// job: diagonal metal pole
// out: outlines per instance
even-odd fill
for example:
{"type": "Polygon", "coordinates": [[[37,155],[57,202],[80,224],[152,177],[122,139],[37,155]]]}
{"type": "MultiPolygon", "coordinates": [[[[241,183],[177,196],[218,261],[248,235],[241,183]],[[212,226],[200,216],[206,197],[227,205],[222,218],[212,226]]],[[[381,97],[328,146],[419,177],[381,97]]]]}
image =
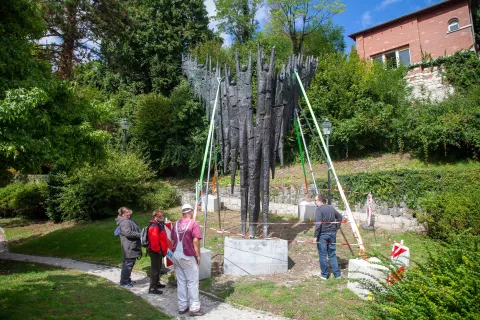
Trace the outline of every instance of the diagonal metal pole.
{"type": "MultiPolygon", "coordinates": [[[[305,187],[306,188],[305,192],[308,198],[309,198],[309,194],[307,177],[305,168],[305,164],[303,152],[301,143],[300,139],[300,135],[299,128],[298,129],[299,124],[295,118],[294,122],[297,139],[300,155],[301,161],[304,177],[305,187]]],[[[297,116],[295,113],[294,118],[298,117],[297,116]]]]}
{"type": "Polygon", "coordinates": [[[305,153],[308,163],[314,186],[315,190],[315,193],[318,194],[318,190],[314,174],[311,162],[309,155],[307,146],[304,135],[300,120],[298,115],[298,111],[299,110],[295,109],[295,115],[297,120],[300,133],[303,142],[305,153]]]}
{"type": "Polygon", "coordinates": [[[199,184],[199,188],[200,189],[196,190],[195,203],[193,219],[197,218],[196,217],[197,211],[197,205],[200,191],[202,190],[202,186],[205,167],[208,153],[210,144],[213,136],[215,113],[217,105],[220,88],[221,83],[225,78],[226,77],[221,78],[217,77],[218,84],[217,89],[217,91],[212,115],[209,128],[209,131],[205,148],[204,157],[202,165],[200,180],[199,184]]]}
{"type": "Polygon", "coordinates": [[[322,144],[327,160],[327,162],[333,174],[342,199],[345,205],[348,218],[351,227],[355,238],[357,240],[360,250],[360,255],[363,255],[365,252],[365,248],[354,218],[342,187],[339,180],[334,167],[329,153],[322,135],[321,131],[310,103],[297,70],[295,68],[294,72],[298,81],[300,87],[310,112],[322,144]]]}
{"type": "MultiPolygon", "coordinates": [[[[202,247],[205,247],[205,243],[206,229],[207,221],[208,201],[209,182],[211,167],[211,161],[213,149],[214,142],[213,138],[210,145],[209,159],[208,164],[207,178],[206,187],[206,191],[204,197],[205,197],[204,204],[204,225],[203,232],[202,247]]],[[[212,131],[212,139],[213,137],[214,131],[212,131]]]]}

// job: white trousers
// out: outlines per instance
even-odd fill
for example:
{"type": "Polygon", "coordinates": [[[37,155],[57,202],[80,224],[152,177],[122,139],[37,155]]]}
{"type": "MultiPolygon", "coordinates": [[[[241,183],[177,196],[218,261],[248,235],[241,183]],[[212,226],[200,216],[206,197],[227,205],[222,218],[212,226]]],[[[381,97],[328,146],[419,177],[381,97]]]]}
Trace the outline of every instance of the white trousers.
{"type": "Polygon", "coordinates": [[[178,305],[179,311],[185,311],[188,306],[190,311],[195,312],[200,310],[199,291],[199,269],[195,257],[189,257],[189,260],[179,259],[174,259],[174,265],[176,274],[177,282],[177,289],[178,305]]]}

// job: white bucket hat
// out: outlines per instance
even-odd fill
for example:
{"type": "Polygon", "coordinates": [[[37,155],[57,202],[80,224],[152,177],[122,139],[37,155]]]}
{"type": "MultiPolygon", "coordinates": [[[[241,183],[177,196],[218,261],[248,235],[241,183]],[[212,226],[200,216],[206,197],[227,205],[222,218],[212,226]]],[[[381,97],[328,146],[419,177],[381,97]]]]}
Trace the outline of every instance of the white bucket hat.
{"type": "Polygon", "coordinates": [[[193,211],[193,209],[191,205],[189,204],[184,204],[182,207],[182,213],[187,213],[193,211]]]}

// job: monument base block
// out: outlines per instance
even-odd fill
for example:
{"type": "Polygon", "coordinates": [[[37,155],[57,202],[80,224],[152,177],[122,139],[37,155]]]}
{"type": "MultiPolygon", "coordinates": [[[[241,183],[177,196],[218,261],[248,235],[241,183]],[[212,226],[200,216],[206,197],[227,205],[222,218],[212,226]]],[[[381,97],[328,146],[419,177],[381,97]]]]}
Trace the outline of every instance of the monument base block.
{"type": "Polygon", "coordinates": [[[199,270],[199,280],[201,280],[206,279],[211,277],[211,251],[207,249],[203,248],[201,248],[201,256],[199,270]]]}
{"type": "Polygon", "coordinates": [[[313,221],[315,217],[316,207],[313,203],[305,201],[301,201],[298,205],[298,217],[300,221],[305,222],[311,222],[313,221]]]}
{"type": "Polygon", "coordinates": [[[204,248],[200,248],[200,265],[198,269],[199,275],[199,279],[201,280],[209,278],[212,276],[212,252],[209,250],[204,248]]]}
{"type": "Polygon", "coordinates": [[[368,261],[361,259],[350,259],[348,266],[348,282],[347,287],[358,296],[363,299],[369,299],[370,295],[370,291],[362,287],[359,281],[369,281],[375,283],[386,282],[386,277],[388,272],[388,268],[382,265],[378,264],[381,261],[378,259],[373,257],[368,261]]]}
{"type": "Polygon", "coordinates": [[[255,275],[283,273],[288,271],[288,241],[279,239],[272,240],[250,239],[239,237],[226,237],[224,247],[224,273],[235,275],[255,275]]]}
{"type": "MultiPolygon", "coordinates": [[[[220,198],[216,195],[208,195],[208,201],[207,212],[218,212],[220,209],[220,198]]],[[[207,202],[205,196],[202,196],[202,205],[205,206],[207,202]]],[[[202,207],[202,213],[204,209],[202,207]]]]}

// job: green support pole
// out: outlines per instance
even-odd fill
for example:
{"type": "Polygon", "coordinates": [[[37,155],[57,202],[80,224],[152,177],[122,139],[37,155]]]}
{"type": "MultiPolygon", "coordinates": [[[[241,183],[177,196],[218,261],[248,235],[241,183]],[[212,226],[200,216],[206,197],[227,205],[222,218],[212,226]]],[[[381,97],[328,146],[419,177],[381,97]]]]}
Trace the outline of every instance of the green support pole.
{"type": "Polygon", "coordinates": [[[297,137],[297,140],[299,148],[302,166],[305,181],[306,191],[307,197],[309,197],[309,193],[308,186],[307,177],[305,168],[305,164],[302,146],[301,143],[300,136],[299,127],[297,119],[297,115],[295,112],[294,117],[295,129],[297,137]]]}

